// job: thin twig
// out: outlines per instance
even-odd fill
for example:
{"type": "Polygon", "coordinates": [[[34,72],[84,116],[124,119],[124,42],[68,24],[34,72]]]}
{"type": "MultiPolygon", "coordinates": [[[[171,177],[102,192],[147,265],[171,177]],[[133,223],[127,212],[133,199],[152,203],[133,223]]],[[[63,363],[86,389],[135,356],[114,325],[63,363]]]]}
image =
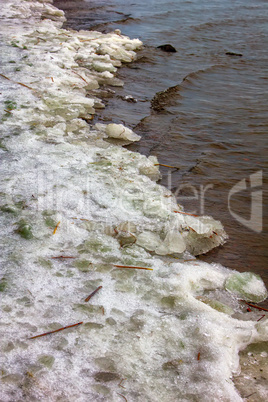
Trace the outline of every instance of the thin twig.
{"type": "Polygon", "coordinates": [[[180,211],[173,211],[173,212],[182,214],[191,216],[196,217],[198,217],[198,215],[193,214],[180,211]]]}
{"type": "Polygon", "coordinates": [[[85,300],[85,302],[88,302],[99,290],[103,287],[101,286],[100,286],[92,292],[85,300]]]}
{"type": "Polygon", "coordinates": [[[51,257],[51,259],[72,259],[77,257],[71,256],[54,256],[56,257],[51,257]]]}
{"type": "Polygon", "coordinates": [[[61,331],[65,329],[71,328],[79,325],[83,324],[83,322],[81,322],[67,326],[61,328],[56,330],[45,333],[38,335],[28,338],[29,339],[34,339],[40,337],[41,337],[54,333],[61,331]]]}
{"type": "Polygon", "coordinates": [[[196,233],[196,229],[195,231],[192,227],[189,226],[189,230],[190,229],[194,232],[196,233]]]}
{"type": "Polygon", "coordinates": [[[91,38],[93,39],[86,39],[82,40],[84,39],[79,39],[80,42],[86,42],[94,40],[96,40],[96,38],[91,38]]]}
{"type": "Polygon", "coordinates": [[[11,79],[4,75],[0,73],[0,77],[1,76],[6,79],[11,81],[11,79]]]}
{"type": "Polygon", "coordinates": [[[59,226],[60,222],[61,221],[59,221],[56,226],[53,232],[53,236],[55,234],[59,226]]]}
{"type": "Polygon", "coordinates": [[[30,87],[27,85],[26,84],[14,81],[16,83],[31,90],[35,91],[35,89],[34,89],[31,87],[30,87]]]}
{"type": "Polygon", "coordinates": [[[197,356],[197,359],[199,362],[200,358],[200,351],[197,356]]]}
{"type": "Polygon", "coordinates": [[[85,83],[90,84],[82,77],[84,76],[82,76],[78,73],[72,70],[72,72],[81,78],[85,83]]]}
{"type": "Polygon", "coordinates": [[[128,402],[126,397],[123,395],[117,392],[117,394],[121,396],[126,402],[128,402]]]}
{"type": "Polygon", "coordinates": [[[35,89],[23,83],[15,81],[0,73],[0,77],[1,76],[6,79],[17,84],[27,88],[35,92],[37,92],[35,89]]]}
{"type": "Polygon", "coordinates": [[[179,169],[181,169],[179,167],[167,165],[166,164],[156,163],[158,164],[154,164],[154,166],[161,166],[170,168],[179,169]]]}
{"type": "Polygon", "coordinates": [[[255,305],[251,303],[249,303],[245,301],[244,301],[248,306],[253,307],[259,310],[266,311],[268,312],[268,309],[255,305]]]}
{"type": "Polygon", "coordinates": [[[257,322],[261,320],[265,317],[265,314],[261,316],[257,321],[257,322]]]}
{"type": "Polygon", "coordinates": [[[115,267],[120,268],[136,269],[150,270],[154,270],[151,268],[144,267],[134,266],[128,266],[118,265],[114,265],[115,267]]]}
{"type": "Polygon", "coordinates": [[[122,384],[122,382],[126,380],[126,378],[122,378],[124,379],[121,379],[120,384],[119,382],[118,386],[124,388],[125,390],[125,388],[122,384]]]}
{"type": "Polygon", "coordinates": [[[256,393],[257,392],[254,392],[244,397],[245,399],[248,398],[256,393]]]}

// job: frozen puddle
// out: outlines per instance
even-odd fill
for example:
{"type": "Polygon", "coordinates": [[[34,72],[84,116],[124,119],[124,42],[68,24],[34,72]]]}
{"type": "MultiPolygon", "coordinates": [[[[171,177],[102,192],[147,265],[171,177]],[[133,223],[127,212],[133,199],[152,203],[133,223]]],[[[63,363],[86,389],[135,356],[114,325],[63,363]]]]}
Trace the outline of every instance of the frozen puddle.
{"type": "Polygon", "coordinates": [[[98,87],[124,85],[114,74],[122,62],[131,62],[142,43],[137,39],[131,40],[117,32],[106,34],[90,31],[73,32],[60,29],[65,16],[47,1],[6,0],[1,6],[1,111],[2,127],[0,147],[1,163],[1,241],[2,245],[0,287],[1,295],[1,380],[0,401],[177,401],[242,401],[232,382],[232,375],[239,372],[239,351],[251,343],[268,340],[268,319],[257,321],[259,314],[246,311],[246,305],[238,299],[256,302],[264,300],[267,292],[260,278],[250,273],[240,274],[216,264],[209,264],[199,261],[196,256],[224,243],[227,237],[221,223],[210,218],[187,215],[168,190],[156,184],[159,174],[156,158],[133,153],[110,141],[138,141],[138,136],[126,127],[119,125],[90,125],[96,109],[104,107],[97,95],[98,87]],[[82,324],[39,338],[28,338],[81,322],[82,324]],[[84,299],[101,286],[88,302],[84,299]]]}

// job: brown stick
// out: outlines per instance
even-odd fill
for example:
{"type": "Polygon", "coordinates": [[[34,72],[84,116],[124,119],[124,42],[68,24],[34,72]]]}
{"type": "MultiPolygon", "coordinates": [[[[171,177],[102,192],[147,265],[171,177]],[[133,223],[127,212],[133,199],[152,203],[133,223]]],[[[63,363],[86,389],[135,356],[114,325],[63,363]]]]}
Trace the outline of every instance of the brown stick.
{"type": "Polygon", "coordinates": [[[266,311],[268,312],[268,309],[266,309],[262,307],[255,305],[251,303],[246,302],[244,301],[248,306],[253,307],[259,310],[266,311]]]}
{"type": "Polygon", "coordinates": [[[28,85],[18,82],[13,81],[16,83],[19,85],[20,85],[34,91],[36,90],[34,89],[33,88],[28,86],[28,85]]]}
{"type": "Polygon", "coordinates": [[[199,362],[200,358],[200,351],[197,356],[197,359],[199,362]]]}
{"type": "Polygon", "coordinates": [[[125,390],[125,388],[122,384],[122,382],[126,380],[124,377],[122,380],[121,378],[120,384],[119,382],[118,386],[124,388],[125,390]]]}
{"type": "Polygon", "coordinates": [[[82,76],[78,73],[72,70],[72,72],[78,76],[85,82],[88,84],[90,84],[82,77],[84,76],[82,76]]]}
{"type": "Polygon", "coordinates": [[[92,292],[85,300],[85,302],[88,302],[99,290],[103,287],[101,286],[100,286],[92,292]]]}
{"type": "Polygon", "coordinates": [[[11,111],[4,109],[5,112],[11,114],[12,114],[11,111]]]}
{"type": "Polygon", "coordinates": [[[51,257],[51,259],[72,259],[77,257],[71,256],[54,256],[56,257],[51,257]]]}
{"type": "Polygon", "coordinates": [[[265,316],[265,314],[261,316],[257,321],[257,322],[264,318],[265,316]]]}
{"type": "Polygon", "coordinates": [[[156,163],[158,164],[154,164],[154,166],[161,166],[170,168],[179,169],[181,169],[179,167],[167,165],[166,164],[156,163]]]}
{"type": "Polygon", "coordinates": [[[53,232],[53,236],[55,234],[59,226],[60,222],[61,221],[59,221],[56,226],[53,232]]]}
{"type": "Polygon", "coordinates": [[[0,77],[1,76],[6,79],[17,84],[27,88],[35,92],[38,92],[33,88],[28,86],[28,85],[15,81],[0,73],[0,77]]]}
{"type": "Polygon", "coordinates": [[[6,79],[9,80],[11,79],[6,76],[0,73],[0,77],[1,76],[6,79]]]}
{"type": "Polygon", "coordinates": [[[190,229],[194,232],[196,233],[196,230],[195,230],[191,227],[188,228],[190,229]]]}
{"type": "Polygon", "coordinates": [[[115,267],[120,268],[136,269],[150,270],[154,270],[151,268],[144,267],[134,266],[128,266],[118,265],[114,265],[115,267]]]}
{"type": "Polygon", "coordinates": [[[198,215],[188,213],[180,211],[172,211],[176,213],[181,213],[182,214],[191,216],[196,217],[198,217],[198,215]]]}
{"type": "Polygon", "coordinates": [[[126,402],[128,402],[125,396],[120,393],[117,392],[117,394],[121,396],[126,402]]]}
{"type": "Polygon", "coordinates": [[[40,337],[41,337],[54,333],[61,331],[65,329],[71,328],[79,325],[83,324],[83,322],[81,322],[67,326],[61,328],[56,330],[45,333],[38,335],[28,338],[29,339],[34,339],[40,337]]]}

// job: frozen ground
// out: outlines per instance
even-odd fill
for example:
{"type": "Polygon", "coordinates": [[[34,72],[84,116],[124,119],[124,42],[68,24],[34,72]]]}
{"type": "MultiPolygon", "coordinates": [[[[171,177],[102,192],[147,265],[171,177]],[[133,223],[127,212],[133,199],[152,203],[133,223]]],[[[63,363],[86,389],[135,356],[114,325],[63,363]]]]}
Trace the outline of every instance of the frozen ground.
{"type": "MultiPolygon", "coordinates": [[[[239,372],[239,351],[251,343],[268,340],[268,320],[264,317],[259,322],[260,313],[246,312],[246,305],[238,299],[260,302],[268,295],[261,279],[252,274],[240,274],[216,264],[202,263],[196,256],[224,243],[227,238],[221,223],[209,217],[197,217],[186,213],[167,189],[156,184],[159,174],[156,158],[143,156],[126,150],[122,145],[140,139],[130,129],[119,125],[93,125],[92,120],[96,109],[104,107],[98,96],[98,88],[108,91],[111,86],[124,85],[114,76],[118,67],[135,59],[135,53],[143,44],[137,39],[131,40],[117,31],[106,35],[91,31],[71,32],[60,28],[65,16],[47,1],[25,1],[9,0],[1,3],[1,112],[2,126],[0,147],[1,165],[1,219],[1,351],[1,401],[41,400],[54,401],[143,401],[242,401],[232,382],[232,375],[239,372]],[[30,337],[80,322],[84,324],[33,340],[30,337]],[[99,286],[103,287],[86,303],[85,298],[99,286]],[[151,269],[118,268],[116,265],[151,269]]],[[[260,383],[258,393],[265,398],[265,387],[260,383]]]]}

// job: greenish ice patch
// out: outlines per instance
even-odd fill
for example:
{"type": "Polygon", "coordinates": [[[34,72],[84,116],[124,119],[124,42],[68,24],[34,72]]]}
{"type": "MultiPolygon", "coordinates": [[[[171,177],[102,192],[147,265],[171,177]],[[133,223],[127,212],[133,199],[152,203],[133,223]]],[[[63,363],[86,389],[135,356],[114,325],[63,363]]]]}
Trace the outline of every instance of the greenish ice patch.
{"type": "Polygon", "coordinates": [[[239,297],[244,300],[253,302],[257,303],[262,301],[266,299],[268,294],[263,282],[259,275],[249,272],[242,273],[235,273],[230,275],[227,279],[225,285],[225,289],[239,297]]]}
{"type": "Polygon", "coordinates": [[[33,239],[32,228],[24,219],[21,219],[18,223],[18,228],[17,226],[16,233],[17,233],[23,238],[28,240],[33,239]]]}
{"type": "Polygon", "coordinates": [[[53,356],[49,355],[41,355],[40,357],[39,355],[38,362],[40,363],[49,369],[51,369],[54,363],[55,359],[53,356]]]}

